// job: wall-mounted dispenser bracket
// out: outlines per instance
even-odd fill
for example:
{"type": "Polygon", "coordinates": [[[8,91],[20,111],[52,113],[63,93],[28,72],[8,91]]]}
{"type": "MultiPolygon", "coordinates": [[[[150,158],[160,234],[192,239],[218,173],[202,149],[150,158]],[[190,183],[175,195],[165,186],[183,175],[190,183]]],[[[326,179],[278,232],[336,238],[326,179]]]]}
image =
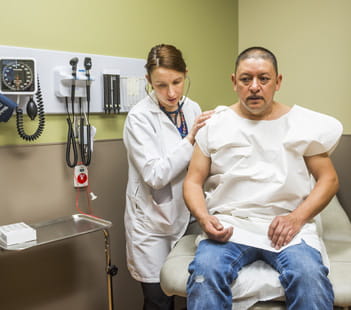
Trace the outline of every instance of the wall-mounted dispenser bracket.
{"type": "MultiPolygon", "coordinates": [[[[58,66],[54,68],[54,75],[55,95],[58,97],[71,97],[71,88],[73,81],[72,71],[71,67],[67,66],[58,66]]],[[[78,98],[78,97],[85,98],[86,96],[86,89],[87,81],[86,70],[83,68],[78,68],[75,83],[76,88],[75,93],[75,97],[78,98]]],[[[90,83],[93,83],[95,79],[94,76],[90,76],[90,83]]]]}

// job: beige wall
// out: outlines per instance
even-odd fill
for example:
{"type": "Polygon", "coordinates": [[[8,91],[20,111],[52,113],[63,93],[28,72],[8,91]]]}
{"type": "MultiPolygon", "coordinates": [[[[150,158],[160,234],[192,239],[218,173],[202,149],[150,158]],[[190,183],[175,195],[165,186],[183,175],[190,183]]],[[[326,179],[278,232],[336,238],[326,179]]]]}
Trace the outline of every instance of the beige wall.
{"type": "MultiPolygon", "coordinates": [[[[28,0],[8,1],[2,8],[3,13],[0,20],[0,45],[8,45],[75,52],[139,58],[145,59],[148,52],[153,45],[161,43],[172,43],[182,50],[187,63],[192,83],[189,96],[207,110],[217,105],[230,102],[233,96],[229,78],[233,60],[237,52],[237,1],[229,0],[181,0],[177,1],[165,0],[90,0],[63,0],[57,1],[35,0],[28,0]]],[[[97,116],[91,117],[91,122],[97,129],[96,139],[121,138],[125,114],[117,117],[97,116]]],[[[64,116],[48,116],[46,128],[38,143],[61,142],[66,139],[67,126],[64,116]]],[[[0,145],[27,143],[17,137],[14,118],[7,124],[0,123],[0,145]]]]}
{"type": "Polygon", "coordinates": [[[349,14],[351,10],[351,0],[337,0],[333,1],[325,0],[296,0],[292,1],[284,0],[239,0],[239,50],[254,45],[262,45],[276,53],[280,67],[280,71],[283,75],[283,83],[277,97],[280,101],[290,105],[297,104],[332,115],[342,121],[345,133],[351,133],[351,99],[349,93],[350,88],[351,52],[351,20],[349,14]]]}
{"type": "MultiPolygon", "coordinates": [[[[0,251],[0,272],[1,276],[0,291],[0,309],[53,310],[65,309],[86,310],[94,310],[107,309],[107,289],[105,267],[104,238],[102,231],[100,231],[20,251],[0,251]]],[[[65,144],[42,144],[27,146],[0,146],[1,169],[0,180],[0,206],[1,212],[0,225],[23,221],[29,224],[44,222],[78,213],[75,206],[77,193],[73,187],[73,171],[65,165],[65,144]]],[[[94,155],[89,171],[90,188],[99,198],[90,202],[93,214],[113,223],[110,233],[112,264],[119,266],[119,273],[113,279],[115,309],[141,309],[142,297],[139,285],[129,275],[126,265],[123,217],[125,200],[125,191],[127,176],[127,160],[122,140],[98,141],[94,149],[94,155]]],[[[85,190],[79,194],[79,207],[84,213],[89,211],[85,190]]]]}

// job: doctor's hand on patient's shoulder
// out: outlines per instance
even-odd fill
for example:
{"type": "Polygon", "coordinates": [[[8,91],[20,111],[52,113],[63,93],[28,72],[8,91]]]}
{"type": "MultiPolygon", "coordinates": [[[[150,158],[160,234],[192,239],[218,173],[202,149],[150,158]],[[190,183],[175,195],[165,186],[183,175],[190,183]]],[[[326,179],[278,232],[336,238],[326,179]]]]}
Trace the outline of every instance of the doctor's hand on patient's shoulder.
{"type": "Polygon", "coordinates": [[[302,228],[303,224],[292,212],[290,214],[282,216],[276,216],[273,220],[269,227],[268,236],[272,243],[272,247],[278,250],[282,247],[287,245],[295,236],[302,228]]]}
{"type": "Polygon", "coordinates": [[[200,225],[203,230],[207,235],[209,239],[214,240],[220,242],[226,242],[229,240],[233,233],[233,227],[224,228],[222,224],[220,222],[215,216],[209,214],[204,217],[200,219],[199,220],[200,225]]]}
{"type": "Polygon", "coordinates": [[[187,136],[186,137],[192,145],[193,144],[195,143],[195,137],[199,129],[203,127],[206,123],[206,120],[208,120],[214,112],[213,110],[209,110],[209,111],[202,112],[195,120],[195,121],[187,136]]]}

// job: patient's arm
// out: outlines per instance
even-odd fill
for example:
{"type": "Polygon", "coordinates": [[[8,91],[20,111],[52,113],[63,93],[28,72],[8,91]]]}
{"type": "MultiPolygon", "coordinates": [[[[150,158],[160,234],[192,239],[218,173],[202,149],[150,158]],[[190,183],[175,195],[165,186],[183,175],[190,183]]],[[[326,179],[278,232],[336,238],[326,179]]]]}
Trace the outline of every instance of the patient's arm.
{"type": "Polygon", "coordinates": [[[310,172],[316,180],[316,184],[307,198],[292,212],[288,215],[275,217],[270,226],[268,234],[273,246],[278,249],[285,245],[287,245],[300,230],[302,226],[323,210],[323,209],[329,202],[336,193],[338,189],[338,177],[329,156],[325,153],[314,156],[305,157],[306,164],[310,172]]]}
{"type": "Polygon", "coordinates": [[[184,198],[188,208],[192,214],[198,221],[203,231],[207,234],[209,238],[221,242],[227,242],[233,233],[233,228],[224,228],[215,216],[209,214],[207,208],[203,192],[203,185],[209,175],[211,162],[210,158],[205,156],[196,144],[194,151],[189,167],[188,172],[183,185],[184,198]]]}

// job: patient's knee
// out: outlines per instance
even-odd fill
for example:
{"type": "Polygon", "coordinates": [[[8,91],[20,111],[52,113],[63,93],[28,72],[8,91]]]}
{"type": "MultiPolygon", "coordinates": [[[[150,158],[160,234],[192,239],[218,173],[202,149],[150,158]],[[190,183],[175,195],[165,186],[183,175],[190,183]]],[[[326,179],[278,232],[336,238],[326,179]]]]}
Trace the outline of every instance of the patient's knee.
{"type": "Polygon", "coordinates": [[[312,265],[307,268],[303,268],[303,266],[294,270],[290,270],[284,271],[281,275],[281,279],[285,284],[290,286],[292,285],[296,285],[300,287],[305,287],[307,291],[313,287],[323,286],[327,279],[328,269],[323,265],[316,264],[312,266],[312,265]]]}

